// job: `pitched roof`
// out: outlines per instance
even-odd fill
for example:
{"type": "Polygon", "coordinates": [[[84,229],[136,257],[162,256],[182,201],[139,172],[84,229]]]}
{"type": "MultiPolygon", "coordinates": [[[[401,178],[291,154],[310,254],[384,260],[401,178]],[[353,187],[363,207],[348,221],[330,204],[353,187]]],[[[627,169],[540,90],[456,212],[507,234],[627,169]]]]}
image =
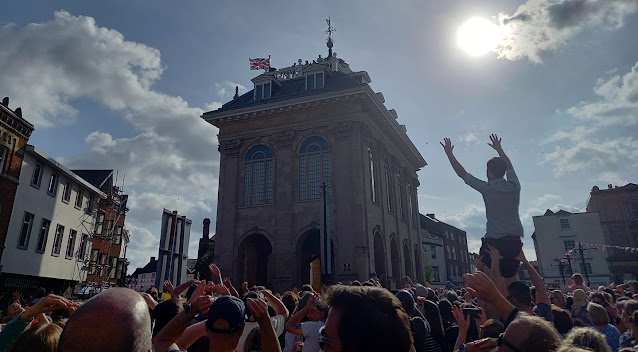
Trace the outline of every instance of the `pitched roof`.
{"type": "Polygon", "coordinates": [[[105,181],[107,181],[109,177],[113,174],[113,170],[72,170],[75,174],[79,176],[97,188],[101,188],[105,181]]]}
{"type": "Polygon", "coordinates": [[[319,89],[306,90],[305,83],[305,76],[280,81],[281,87],[275,84],[272,85],[271,98],[265,99],[254,99],[254,89],[250,90],[239,97],[223,105],[217,110],[205,113],[204,116],[220,112],[227,111],[285,100],[298,97],[307,96],[357,87],[365,84],[349,75],[342,72],[332,72],[332,76],[328,79],[324,79],[324,87],[319,89]]]}
{"type": "Polygon", "coordinates": [[[137,268],[133,273],[131,276],[135,276],[139,274],[150,273],[156,272],[157,266],[157,260],[151,260],[142,268],[137,268]]]}

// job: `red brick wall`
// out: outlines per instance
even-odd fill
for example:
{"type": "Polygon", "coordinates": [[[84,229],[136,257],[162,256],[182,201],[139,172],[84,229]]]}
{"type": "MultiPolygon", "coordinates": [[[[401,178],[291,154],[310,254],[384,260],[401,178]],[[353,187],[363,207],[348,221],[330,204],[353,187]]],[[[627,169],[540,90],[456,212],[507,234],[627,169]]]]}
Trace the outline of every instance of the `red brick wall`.
{"type": "Polygon", "coordinates": [[[18,184],[15,182],[19,179],[23,158],[22,156],[28,140],[21,139],[16,136],[18,140],[15,152],[14,150],[9,150],[7,157],[7,163],[5,166],[5,175],[0,175],[0,261],[1,259],[5,244],[14,201],[18,184]],[[14,181],[4,176],[7,175],[15,179],[14,181]]]}

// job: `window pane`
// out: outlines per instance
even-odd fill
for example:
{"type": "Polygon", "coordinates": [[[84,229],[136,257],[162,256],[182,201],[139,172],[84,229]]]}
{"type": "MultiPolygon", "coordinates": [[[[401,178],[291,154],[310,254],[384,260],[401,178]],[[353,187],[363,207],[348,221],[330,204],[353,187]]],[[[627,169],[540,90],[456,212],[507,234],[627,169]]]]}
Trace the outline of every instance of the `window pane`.
{"type": "Polygon", "coordinates": [[[72,258],[75,247],[75,243],[77,235],[77,231],[73,230],[70,230],[69,234],[69,238],[67,244],[66,252],[65,255],[67,259],[72,258]]]}
{"type": "Polygon", "coordinates": [[[36,251],[43,252],[45,251],[50,225],[50,221],[43,218],[39,234],[38,241],[36,249],[36,251]]]}
{"type": "Polygon", "coordinates": [[[57,176],[56,174],[52,174],[50,177],[47,191],[49,192],[47,193],[54,195],[55,191],[57,187],[57,176]]]}
{"type": "Polygon", "coordinates": [[[263,89],[263,85],[256,85],[256,99],[262,99],[263,89]]]}
{"type": "Polygon", "coordinates": [[[299,160],[299,184],[300,200],[304,200],[307,199],[307,190],[306,167],[306,156],[304,155],[300,155],[299,160]]]}
{"type": "Polygon", "coordinates": [[[323,155],[323,165],[324,181],[327,186],[331,186],[331,182],[330,161],[330,155],[328,152],[324,152],[323,155]]]}
{"type": "Polygon", "coordinates": [[[251,171],[251,164],[250,162],[246,162],[245,166],[244,185],[244,205],[247,206],[251,204],[251,189],[250,185],[251,171]]]}
{"type": "Polygon", "coordinates": [[[273,196],[272,170],[272,160],[267,160],[269,161],[266,161],[265,181],[266,203],[270,204],[274,203],[273,196]]]}
{"type": "Polygon", "coordinates": [[[266,99],[271,97],[271,84],[269,83],[265,84],[264,83],[264,87],[263,98],[266,99]]]}
{"type": "Polygon", "coordinates": [[[18,246],[27,249],[30,236],[33,220],[34,215],[29,213],[25,213],[21,229],[19,239],[18,246]]]}
{"type": "Polygon", "coordinates": [[[315,75],[311,74],[307,76],[307,90],[310,90],[314,89],[315,85],[315,75]]]}
{"type": "Polygon", "coordinates": [[[309,189],[309,199],[315,199],[320,198],[320,188],[319,188],[321,181],[321,161],[319,153],[313,153],[308,155],[308,167],[309,189]]]}
{"type": "Polygon", "coordinates": [[[33,176],[32,177],[31,184],[39,187],[40,185],[41,176],[42,168],[41,164],[36,164],[34,170],[33,176]]]}
{"type": "Polygon", "coordinates": [[[319,73],[317,74],[316,75],[316,88],[321,88],[324,86],[323,77],[324,79],[324,75],[323,73],[319,73]]]}
{"type": "Polygon", "coordinates": [[[253,204],[258,205],[264,204],[264,190],[265,182],[264,175],[265,177],[264,168],[264,161],[252,162],[253,174],[252,178],[253,188],[253,204]]]}

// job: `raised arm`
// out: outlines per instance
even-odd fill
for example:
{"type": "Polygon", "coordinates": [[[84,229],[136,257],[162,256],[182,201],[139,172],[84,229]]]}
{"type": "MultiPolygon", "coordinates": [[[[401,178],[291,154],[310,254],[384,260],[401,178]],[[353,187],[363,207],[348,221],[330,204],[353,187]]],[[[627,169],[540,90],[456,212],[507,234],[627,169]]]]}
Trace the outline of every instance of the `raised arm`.
{"type": "Polygon", "coordinates": [[[463,278],[467,285],[467,289],[473,296],[483,300],[493,305],[499,313],[503,319],[507,320],[515,309],[515,308],[498,290],[490,278],[484,273],[477,270],[475,274],[464,274],[463,278]]]}
{"type": "Polygon", "coordinates": [[[178,340],[189,324],[193,317],[201,313],[206,314],[213,302],[212,297],[208,296],[201,296],[190,305],[190,314],[187,314],[186,309],[174,317],[155,337],[155,352],[165,352],[169,350],[176,350],[179,348],[177,344],[178,340]]]}
{"type": "Polygon", "coordinates": [[[544,303],[551,307],[551,303],[544,281],[540,275],[528,261],[525,256],[522,250],[516,259],[522,262],[526,267],[533,285],[536,287],[536,295],[535,299],[537,304],[540,303],[544,303]]]}
{"type": "Polygon", "coordinates": [[[277,315],[281,315],[285,318],[284,319],[288,318],[289,314],[288,310],[282,302],[268,290],[261,290],[262,293],[268,302],[272,307],[277,315]]]}
{"type": "Polygon", "coordinates": [[[304,308],[295,313],[286,323],[285,326],[286,331],[294,334],[303,336],[303,331],[301,327],[301,321],[307,314],[309,310],[319,298],[319,296],[313,293],[309,298],[304,308]]]}
{"type": "Polygon", "coordinates": [[[506,170],[513,170],[513,166],[510,159],[508,157],[503,150],[501,143],[501,139],[496,136],[498,135],[494,134],[490,134],[490,139],[492,143],[488,143],[489,146],[496,150],[499,155],[499,157],[503,159],[506,163],[506,170]]]}
{"type": "Polygon", "coordinates": [[[467,173],[465,169],[455,157],[453,151],[454,145],[452,145],[451,141],[448,137],[444,138],[444,143],[440,143],[443,147],[446,154],[453,168],[456,173],[460,178],[464,178],[467,173]]]}

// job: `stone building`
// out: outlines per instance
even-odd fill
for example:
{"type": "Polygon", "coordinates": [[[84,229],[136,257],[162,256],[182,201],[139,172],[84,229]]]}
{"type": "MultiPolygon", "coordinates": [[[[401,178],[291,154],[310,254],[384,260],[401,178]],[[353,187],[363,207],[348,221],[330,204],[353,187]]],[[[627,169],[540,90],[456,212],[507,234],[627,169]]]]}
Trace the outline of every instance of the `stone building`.
{"type": "Polygon", "coordinates": [[[416,172],[427,164],[407,135],[405,126],[398,123],[396,111],[385,108],[383,94],[372,91],[370,78],[366,71],[353,72],[345,61],[333,55],[329,39],[329,55],[309,63],[300,63],[280,70],[271,69],[252,79],[255,88],[201,117],[218,128],[219,150],[221,154],[215,240],[215,262],[238,283],[265,284],[279,291],[311,282],[317,287],[321,282],[317,274],[321,265],[320,257],[324,257],[324,270],[333,272],[322,279],[344,282],[368,279],[373,272],[389,287],[403,287],[405,274],[423,281],[423,262],[420,249],[417,195],[418,180],[416,172]],[[324,223],[329,223],[330,241],[320,241],[324,223]],[[327,186],[326,217],[324,221],[323,184],[327,186]]]}
{"type": "Polygon", "coordinates": [[[470,272],[470,259],[467,244],[467,237],[466,232],[442,221],[435,218],[435,214],[426,214],[422,219],[423,227],[430,232],[443,237],[443,253],[445,257],[446,272],[447,276],[443,281],[451,281],[453,284],[461,286],[465,284],[462,278],[462,274],[470,272]]]}
{"type": "MultiPolygon", "coordinates": [[[[624,186],[614,187],[610,184],[607,189],[600,189],[596,185],[592,188],[586,208],[587,213],[597,211],[600,216],[600,220],[606,245],[623,247],[638,248],[638,185],[631,183],[624,186]]],[[[610,271],[615,282],[624,282],[638,278],[638,253],[627,249],[609,248],[608,258],[610,271]]]]}
{"type": "MultiPolygon", "coordinates": [[[[25,149],[30,136],[34,129],[34,126],[23,118],[21,108],[16,108],[15,111],[9,108],[9,98],[5,97],[0,104],[0,262],[2,258],[8,231],[9,223],[11,218],[13,206],[19,181],[25,149]]],[[[0,265],[0,273],[3,271],[0,265]]]]}

